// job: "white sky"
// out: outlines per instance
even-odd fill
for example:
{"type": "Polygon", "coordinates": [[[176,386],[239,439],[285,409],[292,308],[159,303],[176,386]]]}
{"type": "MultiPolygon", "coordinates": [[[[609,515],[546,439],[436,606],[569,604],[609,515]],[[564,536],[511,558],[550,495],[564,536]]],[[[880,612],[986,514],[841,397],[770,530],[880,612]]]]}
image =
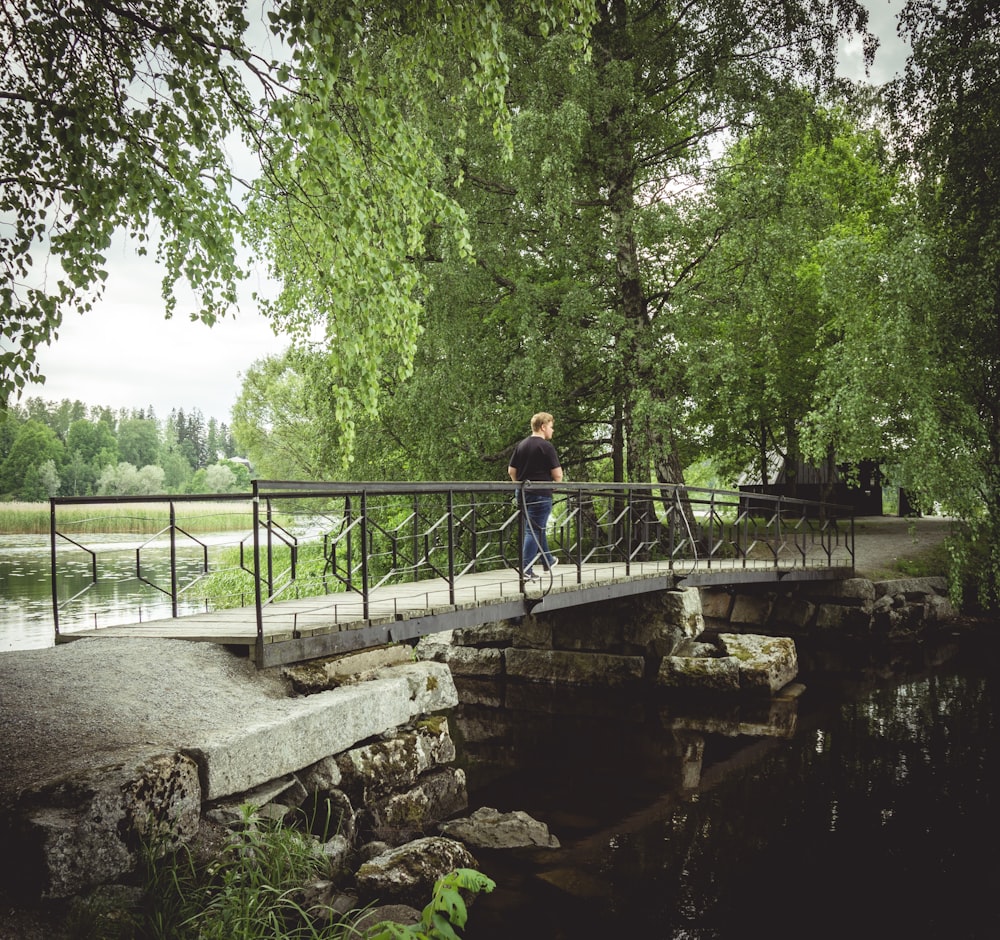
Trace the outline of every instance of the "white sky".
{"type": "MultiPolygon", "coordinates": [[[[249,300],[236,313],[210,326],[190,321],[187,309],[180,309],[171,320],[164,319],[164,305],[160,295],[160,274],[153,259],[138,257],[121,238],[109,258],[109,276],[102,301],[86,316],[70,315],[65,319],[56,343],[42,349],[37,361],[47,382],[27,388],[26,395],[52,401],[79,400],[88,405],[127,409],[153,407],[158,418],[166,418],[173,409],[200,409],[206,420],[213,417],[227,425],[241,386],[241,377],[257,359],[283,351],[287,344],[274,334],[249,300]]],[[[880,37],[882,44],[869,80],[877,84],[889,80],[906,59],[896,35],[896,18],[903,0],[864,0],[870,11],[870,29],[880,37]]],[[[847,44],[842,52],[845,76],[862,79],[860,44],[847,44]]]]}
{"type": "Polygon", "coordinates": [[[182,305],[169,321],[160,294],[161,273],[153,260],[137,256],[123,241],[118,250],[109,257],[110,272],[104,296],[90,313],[66,315],[56,343],[43,349],[37,359],[46,383],[28,387],[26,395],[51,401],[80,400],[87,405],[131,409],[153,407],[157,417],[164,420],[173,409],[200,410],[204,416],[228,424],[245,373],[256,360],[281,352],[288,344],[277,337],[251,301],[211,326],[189,320],[189,309],[182,305]]]}

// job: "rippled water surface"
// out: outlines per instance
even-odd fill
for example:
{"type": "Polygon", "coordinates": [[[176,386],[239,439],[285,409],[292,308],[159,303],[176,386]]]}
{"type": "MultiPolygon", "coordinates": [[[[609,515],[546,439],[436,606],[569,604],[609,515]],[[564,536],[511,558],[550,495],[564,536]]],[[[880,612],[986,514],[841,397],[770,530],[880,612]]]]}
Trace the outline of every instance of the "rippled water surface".
{"type": "Polygon", "coordinates": [[[758,736],[760,716],[716,714],[706,721],[683,710],[589,700],[576,694],[534,692],[534,700],[502,708],[479,689],[480,703],[461,706],[451,721],[469,777],[471,802],[507,811],[521,809],[547,823],[562,844],[558,850],[515,855],[478,851],[481,867],[499,883],[496,892],[473,903],[467,940],[599,937],[686,938],[768,937],[1000,938],[997,908],[1000,770],[996,644],[908,678],[841,683],[805,691],[790,735],[758,736]]]}

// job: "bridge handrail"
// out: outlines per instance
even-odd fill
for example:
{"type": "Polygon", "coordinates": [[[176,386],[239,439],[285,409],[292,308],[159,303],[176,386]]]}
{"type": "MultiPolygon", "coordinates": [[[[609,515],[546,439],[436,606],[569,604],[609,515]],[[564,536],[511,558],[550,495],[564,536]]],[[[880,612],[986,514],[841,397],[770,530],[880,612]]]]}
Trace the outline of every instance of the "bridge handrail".
{"type": "MultiPolygon", "coordinates": [[[[175,520],[175,507],[187,502],[248,503],[249,517],[240,544],[240,566],[252,580],[259,642],[263,643],[263,610],[270,602],[292,590],[330,593],[327,571],[334,590],[359,593],[368,620],[370,593],[387,580],[444,578],[454,605],[456,578],[473,571],[518,569],[521,592],[527,589],[520,558],[525,523],[515,494],[541,484],[480,481],[409,482],[257,480],[250,493],[95,497],[56,497],[51,500],[51,546],[53,609],[57,636],[59,627],[56,545],[58,538],[89,551],[58,529],[57,510],[61,506],[159,503],[169,506],[172,617],[177,617],[176,537],[193,538],[175,520]],[[316,583],[310,582],[308,571],[296,580],[300,540],[274,518],[275,510],[290,516],[299,511],[323,520],[326,567],[316,583]],[[275,592],[277,555],[288,560],[280,591],[275,592]],[[252,540],[252,559],[248,561],[242,547],[252,540]]],[[[841,557],[845,546],[853,566],[853,513],[850,507],[790,497],[684,485],[562,481],[543,485],[555,494],[549,542],[579,582],[584,564],[610,561],[624,566],[626,576],[639,562],[658,560],[683,577],[698,564],[708,568],[801,567],[824,557],[830,567],[835,547],[841,557]]]]}

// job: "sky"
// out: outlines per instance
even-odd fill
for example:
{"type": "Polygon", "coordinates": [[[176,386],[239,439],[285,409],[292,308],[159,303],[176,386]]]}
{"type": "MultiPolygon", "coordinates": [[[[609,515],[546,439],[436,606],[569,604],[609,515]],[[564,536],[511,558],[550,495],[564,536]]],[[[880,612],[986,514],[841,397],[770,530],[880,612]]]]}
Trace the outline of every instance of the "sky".
{"type": "MultiPolygon", "coordinates": [[[[37,360],[47,382],[29,387],[25,395],[51,401],[78,400],[87,405],[125,409],[152,408],[161,420],[177,409],[200,410],[206,420],[213,418],[229,425],[244,373],[259,359],[282,352],[288,344],[275,335],[249,299],[235,313],[211,326],[191,321],[183,308],[166,321],[160,291],[161,275],[153,259],[138,257],[122,236],[109,253],[109,275],[104,296],[89,314],[65,316],[57,341],[41,350],[37,360]]],[[[869,79],[878,85],[891,78],[905,60],[905,51],[896,37],[896,18],[903,0],[864,0],[870,12],[870,29],[880,37],[881,47],[869,79]]],[[[841,59],[845,76],[857,79],[863,78],[860,42],[844,46],[841,59]]]]}
{"type": "Polygon", "coordinates": [[[56,343],[42,349],[37,361],[46,383],[30,386],[26,395],[50,401],[79,400],[90,406],[133,409],[152,407],[157,417],[164,420],[173,410],[200,410],[205,418],[229,424],[245,371],[259,359],[282,352],[288,344],[276,336],[250,300],[212,326],[190,320],[188,309],[182,306],[168,321],[160,291],[161,272],[153,259],[138,257],[122,237],[109,255],[109,276],[103,297],[88,314],[66,314],[56,343]]]}

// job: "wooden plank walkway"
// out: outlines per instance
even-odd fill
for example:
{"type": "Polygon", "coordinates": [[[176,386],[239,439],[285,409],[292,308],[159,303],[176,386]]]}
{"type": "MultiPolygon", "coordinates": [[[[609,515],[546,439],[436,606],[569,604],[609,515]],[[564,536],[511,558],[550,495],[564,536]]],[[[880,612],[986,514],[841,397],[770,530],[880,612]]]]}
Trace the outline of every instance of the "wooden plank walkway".
{"type": "Polygon", "coordinates": [[[361,594],[347,592],[276,601],[262,607],[263,642],[258,644],[256,607],[248,606],[143,622],[59,633],[58,643],[94,636],[164,638],[209,642],[236,648],[264,667],[295,662],[415,638],[425,634],[622,597],[688,585],[848,577],[853,572],[849,557],[834,559],[832,568],[824,557],[777,568],[772,562],[698,562],[672,568],[665,562],[583,564],[580,568],[564,563],[528,585],[522,594],[516,570],[504,569],[458,576],[453,600],[447,580],[441,578],[379,586],[370,592],[366,618],[361,594]]]}

